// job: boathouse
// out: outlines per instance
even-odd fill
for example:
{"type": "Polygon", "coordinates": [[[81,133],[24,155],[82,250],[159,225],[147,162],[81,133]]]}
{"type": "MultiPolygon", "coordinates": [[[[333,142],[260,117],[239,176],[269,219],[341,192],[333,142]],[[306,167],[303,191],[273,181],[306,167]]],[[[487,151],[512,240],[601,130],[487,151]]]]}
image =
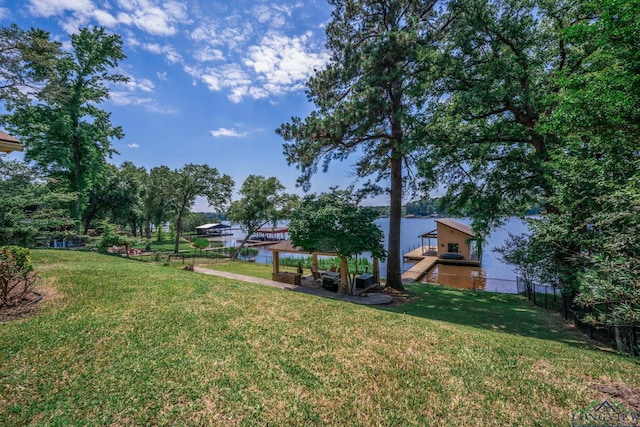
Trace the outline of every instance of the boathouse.
{"type": "Polygon", "coordinates": [[[230,226],[225,224],[217,223],[209,223],[211,224],[206,224],[196,227],[196,234],[206,236],[215,236],[222,235],[223,231],[224,231],[230,228],[230,226]]]}
{"type": "MultiPolygon", "coordinates": [[[[436,224],[436,230],[431,231],[422,235],[424,248],[424,240],[425,236],[429,239],[435,236],[437,244],[435,254],[438,258],[445,259],[473,260],[472,253],[471,243],[475,237],[473,230],[468,226],[449,218],[435,220],[436,224]]],[[[433,250],[429,241],[428,247],[433,250]]]]}

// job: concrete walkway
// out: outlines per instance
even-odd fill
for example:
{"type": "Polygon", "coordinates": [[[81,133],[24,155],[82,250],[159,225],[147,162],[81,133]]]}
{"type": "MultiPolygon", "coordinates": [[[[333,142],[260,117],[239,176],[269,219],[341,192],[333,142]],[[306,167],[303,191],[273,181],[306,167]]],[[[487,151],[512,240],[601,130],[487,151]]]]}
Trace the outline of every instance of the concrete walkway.
{"type": "Polygon", "coordinates": [[[203,268],[195,266],[193,271],[198,273],[216,276],[239,281],[258,284],[268,286],[305,293],[327,298],[345,301],[363,305],[383,305],[391,303],[393,299],[390,295],[378,293],[372,293],[365,296],[343,295],[321,289],[314,289],[302,286],[292,285],[271,280],[222,271],[203,268]]]}

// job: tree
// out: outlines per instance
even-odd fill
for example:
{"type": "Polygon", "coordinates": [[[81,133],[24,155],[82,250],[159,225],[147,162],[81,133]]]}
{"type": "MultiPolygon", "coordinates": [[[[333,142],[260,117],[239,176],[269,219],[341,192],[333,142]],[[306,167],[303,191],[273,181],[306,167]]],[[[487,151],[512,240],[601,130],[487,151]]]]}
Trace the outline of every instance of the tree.
{"type": "Polygon", "coordinates": [[[175,222],[176,231],[175,240],[175,253],[179,253],[179,244],[181,233],[182,218],[187,211],[193,204],[198,196],[206,197],[210,206],[214,206],[221,210],[225,208],[231,198],[231,194],[234,183],[230,176],[226,175],[221,175],[216,168],[212,168],[206,165],[201,165],[189,164],[172,172],[170,180],[171,184],[171,203],[175,205],[177,214],[175,222]]]}
{"type": "Polygon", "coordinates": [[[46,72],[51,66],[54,59],[60,55],[60,43],[50,41],[50,35],[45,31],[33,28],[28,31],[23,30],[13,23],[10,27],[0,27],[0,101],[4,101],[10,104],[25,101],[29,93],[38,92],[42,87],[46,78],[46,72]]]}
{"type": "Polygon", "coordinates": [[[172,213],[175,208],[172,204],[171,183],[172,171],[165,165],[152,168],[143,180],[142,207],[144,222],[144,229],[146,238],[150,241],[151,237],[151,223],[155,223],[159,230],[163,223],[171,218],[172,213]]]}
{"type": "Polygon", "coordinates": [[[586,310],[586,314],[575,313],[594,326],[613,328],[618,349],[638,353],[636,334],[639,325],[638,274],[640,262],[639,215],[640,195],[638,191],[640,163],[640,154],[637,149],[640,132],[637,104],[640,99],[640,55],[637,48],[637,29],[640,24],[640,1],[606,0],[580,3],[589,19],[576,21],[561,32],[561,40],[565,46],[588,46],[590,54],[583,57],[577,67],[558,71],[549,77],[549,84],[556,87],[549,99],[553,106],[536,122],[536,130],[544,135],[554,135],[558,143],[550,147],[544,160],[544,178],[552,190],[544,194],[546,210],[543,220],[534,224],[526,252],[535,254],[538,265],[553,266],[565,292],[586,310]]]}
{"type": "Polygon", "coordinates": [[[288,218],[298,201],[298,197],[284,193],[285,188],[276,177],[267,178],[257,175],[249,175],[238,192],[242,199],[232,202],[228,215],[229,219],[234,223],[239,224],[247,234],[241,243],[234,257],[241,251],[249,237],[266,224],[276,225],[278,221],[288,218]]]}
{"type": "MultiPolygon", "coordinates": [[[[361,2],[354,0],[332,0],[332,19],[327,28],[327,46],[332,55],[329,64],[308,81],[308,98],[318,107],[306,119],[292,118],[290,123],[282,125],[277,131],[288,142],[283,147],[288,162],[300,168],[302,174],[298,181],[305,190],[309,189],[311,176],[316,173],[319,165],[326,171],[331,160],[344,160],[354,153],[362,153],[354,171],[355,175],[362,178],[374,176],[376,181],[389,181],[390,207],[387,276],[387,285],[397,289],[403,289],[401,277],[400,231],[403,189],[403,161],[410,164],[415,138],[415,117],[421,112],[427,91],[418,89],[424,66],[419,57],[429,43],[429,20],[435,7],[436,1],[399,0],[361,2]]],[[[377,185],[369,183],[364,187],[377,191],[383,190],[377,185]]]]}
{"type": "MultiPolygon", "coordinates": [[[[550,151],[561,145],[560,137],[538,127],[541,119],[552,112],[558,103],[553,96],[559,89],[555,76],[584,74],[582,64],[595,48],[587,41],[578,43],[567,40],[564,34],[565,29],[591,16],[576,2],[458,0],[447,3],[451,21],[438,45],[438,54],[432,58],[439,77],[434,85],[431,75],[427,76],[426,90],[431,90],[439,100],[425,125],[424,139],[432,142],[425,149],[421,163],[425,174],[431,177],[435,165],[442,180],[448,187],[444,201],[449,213],[472,214],[474,229],[487,233],[509,215],[521,214],[554,192],[546,169],[550,151]]],[[[547,211],[555,209],[547,203],[547,211]]]]}
{"type": "Polygon", "coordinates": [[[66,206],[75,196],[61,189],[55,180],[45,179],[35,170],[28,165],[17,161],[5,161],[0,158],[0,245],[11,245],[34,246],[38,237],[47,238],[59,237],[73,227],[73,220],[69,217],[66,206]]]}
{"type": "Polygon", "coordinates": [[[364,252],[369,252],[374,257],[384,261],[386,254],[383,246],[384,234],[374,222],[377,218],[377,212],[358,206],[359,201],[350,188],[346,190],[339,190],[332,188],[330,193],[323,193],[319,195],[310,195],[303,198],[301,206],[292,213],[289,225],[289,233],[294,246],[299,246],[309,252],[336,252],[341,261],[341,281],[340,292],[352,292],[347,260],[364,252]]]}
{"type": "Polygon", "coordinates": [[[572,279],[567,291],[577,295],[575,301],[586,310],[583,319],[595,326],[613,329],[618,349],[638,355],[637,330],[640,325],[640,302],[638,298],[640,274],[640,191],[640,154],[638,150],[640,135],[640,114],[637,108],[640,97],[640,56],[637,46],[637,29],[640,25],[640,1],[607,0],[598,2],[586,2],[586,7],[596,19],[579,23],[567,31],[567,38],[592,42],[596,49],[583,65],[587,72],[580,76],[562,75],[557,78],[560,89],[557,95],[558,107],[540,124],[551,132],[565,135],[563,149],[552,153],[553,179],[558,191],[551,201],[560,208],[546,220],[547,227],[541,231],[549,243],[560,246],[569,239],[574,243],[567,255],[567,267],[572,279]]]}
{"type": "Polygon", "coordinates": [[[79,225],[87,199],[89,190],[105,165],[106,158],[114,153],[110,139],[123,137],[122,128],[111,125],[110,114],[96,106],[109,97],[108,83],[126,82],[128,77],[110,72],[124,57],[120,35],[108,34],[100,27],[91,29],[84,28],[71,36],[72,52],[59,55],[54,59],[46,73],[48,80],[44,88],[36,94],[36,102],[15,104],[8,118],[11,129],[15,135],[19,135],[25,145],[26,159],[34,161],[51,175],[59,178],[65,182],[69,191],[76,193],[77,198],[72,205],[72,215],[79,225]]]}

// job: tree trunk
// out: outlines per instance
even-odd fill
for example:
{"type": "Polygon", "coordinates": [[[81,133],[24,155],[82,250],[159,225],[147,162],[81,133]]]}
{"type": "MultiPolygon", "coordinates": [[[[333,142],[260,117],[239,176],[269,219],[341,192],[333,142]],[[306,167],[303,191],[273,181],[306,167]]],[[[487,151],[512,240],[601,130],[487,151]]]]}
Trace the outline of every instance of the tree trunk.
{"type": "Polygon", "coordinates": [[[150,219],[146,218],[144,224],[145,234],[147,241],[145,251],[149,252],[151,249],[150,245],[151,237],[151,223],[150,219]]]}
{"type": "Polygon", "coordinates": [[[177,254],[179,253],[179,244],[181,232],[181,223],[183,215],[184,209],[184,207],[182,207],[179,212],[176,222],[176,227],[175,234],[176,232],[175,241],[174,253],[177,254]]]}
{"type": "Polygon", "coordinates": [[[240,252],[244,247],[245,246],[247,241],[252,233],[248,233],[243,240],[240,245],[235,252],[236,253],[233,253],[231,258],[232,260],[236,260],[237,259],[240,252]]]}
{"type": "Polygon", "coordinates": [[[402,202],[402,190],[403,186],[402,177],[402,158],[394,142],[391,152],[391,181],[390,204],[389,227],[388,245],[387,280],[386,284],[397,290],[404,290],[401,277],[401,255],[400,240],[401,224],[402,202]]]}

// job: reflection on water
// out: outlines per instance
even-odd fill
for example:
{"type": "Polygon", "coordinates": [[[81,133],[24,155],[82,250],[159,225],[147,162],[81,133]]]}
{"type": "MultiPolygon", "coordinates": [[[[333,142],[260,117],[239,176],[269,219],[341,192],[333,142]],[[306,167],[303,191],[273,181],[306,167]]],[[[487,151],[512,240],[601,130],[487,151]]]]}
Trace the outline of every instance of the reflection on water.
{"type": "Polygon", "coordinates": [[[483,270],[479,267],[473,266],[462,266],[442,264],[436,264],[423,279],[422,282],[435,283],[461,289],[470,289],[485,290],[486,280],[483,270]]]}
{"type": "Polygon", "coordinates": [[[498,292],[511,293],[516,292],[515,281],[508,279],[500,279],[487,277],[486,272],[483,268],[475,266],[452,265],[446,264],[436,264],[421,281],[427,283],[435,283],[460,289],[465,289],[484,290],[498,292]]]}

